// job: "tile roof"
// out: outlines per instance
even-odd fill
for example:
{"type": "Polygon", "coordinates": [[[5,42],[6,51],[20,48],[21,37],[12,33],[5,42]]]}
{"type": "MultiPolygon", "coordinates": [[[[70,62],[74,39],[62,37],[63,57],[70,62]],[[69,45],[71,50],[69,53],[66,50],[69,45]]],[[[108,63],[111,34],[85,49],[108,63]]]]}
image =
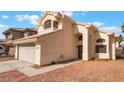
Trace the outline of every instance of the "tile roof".
{"type": "Polygon", "coordinates": [[[38,31],[34,28],[9,28],[9,29],[3,32],[3,34],[5,34],[11,31],[17,31],[22,32],[31,31],[36,32],[38,31]]]}

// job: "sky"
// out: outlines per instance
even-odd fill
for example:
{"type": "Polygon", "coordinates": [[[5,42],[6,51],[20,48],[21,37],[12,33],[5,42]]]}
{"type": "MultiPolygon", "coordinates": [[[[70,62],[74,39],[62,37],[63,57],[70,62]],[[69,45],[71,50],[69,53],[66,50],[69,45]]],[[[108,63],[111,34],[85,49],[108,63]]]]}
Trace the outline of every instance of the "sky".
{"type": "MultiPolygon", "coordinates": [[[[123,37],[124,35],[124,33],[121,32],[121,28],[120,28],[122,23],[124,22],[124,11],[106,11],[108,12],[104,11],[84,11],[86,12],[82,11],[63,11],[65,12],[60,12],[70,17],[76,21],[82,23],[87,23],[95,25],[97,28],[106,32],[112,32],[118,35],[122,34],[123,37]]],[[[37,27],[37,24],[44,12],[45,11],[0,11],[0,38],[4,38],[4,35],[2,35],[2,32],[7,30],[9,28],[33,28],[37,27]]]]}

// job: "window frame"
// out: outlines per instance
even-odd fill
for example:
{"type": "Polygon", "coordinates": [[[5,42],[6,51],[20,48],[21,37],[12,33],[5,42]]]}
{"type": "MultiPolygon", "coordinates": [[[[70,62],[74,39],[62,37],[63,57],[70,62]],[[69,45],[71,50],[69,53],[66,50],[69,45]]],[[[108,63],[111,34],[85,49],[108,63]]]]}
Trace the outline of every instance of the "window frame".
{"type": "Polygon", "coordinates": [[[52,27],[52,21],[49,19],[45,21],[44,24],[44,29],[48,29],[52,27]]]}
{"type": "Polygon", "coordinates": [[[101,38],[100,38],[96,40],[96,43],[104,43],[105,41],[105,39],[101,38]]]}
{"type": "Polygon", "coordinates": [[[107,53],[107,46],[105,45],[96,45],[95,48],[95,52],[98,53],[107,53]]]}
{"type": "Polygon", "coordinates": [[[58,21],[53,21],[53,26],[54,28],[58,28],[58,24],[59,24],[58,21]],[[55,24],[56,22],[57,24],[55,24]]]}

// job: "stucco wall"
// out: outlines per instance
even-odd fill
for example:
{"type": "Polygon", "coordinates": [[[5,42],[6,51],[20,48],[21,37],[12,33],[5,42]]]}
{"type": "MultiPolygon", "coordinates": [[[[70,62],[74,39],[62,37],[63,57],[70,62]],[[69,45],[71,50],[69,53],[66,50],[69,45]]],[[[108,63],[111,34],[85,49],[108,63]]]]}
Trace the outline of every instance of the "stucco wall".
{"type": "Polygon", "coordinates": [[[40,40],[37,40],[41,42],[41,65],[48,64],[52,62],[59,62],[64,60],[68,60],[77,58],[76,51],[77,53],[76,49],[76,45],[74,46],[75,43],[74,40],[71,40],[75,38],[72,38],[72,35],[68,36],[70,35],[66,35],[70,33],[65,33],[64,31],[60,31],[58,32],[44,36],[38,39],[40,40]]]}
{"type": "Polygon", "coordinates": [[[51,34],[41,37],[38,38],[38,41],[41,42],[41,65],[48,64],[52,62],[56,62],[60,61],[65,60],[65,57],[66,53],[64,45],[65,45],[64,42],[63,37],[63,33],[64,35],[63,31],[59,32],[58,32],[51,34]]]}
{"type": "Polygon", "coordinates": [[[89,29],[88,27],[88,31],[89,35],[88,33],[89,40],[88,38],[89,47],[88,45],[89,55],[89,59],[91,59],[95,58],[95,42],[94,44],[95,40],[95,33],[94,28],[93,30],[91,26],[89,29]]]}
{"type": "Polygon", "coordinates": [[[81,33],[85,33],[86,30],[87,32],[87,28],[85,26],[79,25],[74,25],[73,29],[74,27],[74,33],[77,34],[81,33]]]}
{"type": "Polygon", "coordinates": [[[77,43],[77,39],[76,35],[74,31],[74,25],[70,23],[67,21],[63,21],[63,29],[64,35],[64,39],[65,47],[64,45],[66,53],[66,57],[67,59],[71,59],[78,58],[78,50],[77,43]]]}
{"type": "Polygon", "coordinates": [[[114,59],[112,60],[116,59],[116,51],[115,53],[116,49],[116,42],[114,36],[110,36],[109,39],[109,49],[110,55],[110,59],[114,59]]]}

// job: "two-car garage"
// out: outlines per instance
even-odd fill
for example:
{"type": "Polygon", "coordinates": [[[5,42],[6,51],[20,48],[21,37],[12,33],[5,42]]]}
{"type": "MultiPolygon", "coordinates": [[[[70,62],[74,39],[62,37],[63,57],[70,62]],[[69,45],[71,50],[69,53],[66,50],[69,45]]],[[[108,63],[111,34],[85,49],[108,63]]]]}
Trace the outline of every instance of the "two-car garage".
{"type": "Polygon", "coordinates": [[[19,45],[18,48],[18,59],[21,60],[32,63],[35,63],[35,45],[33,44],[28,44],[26,45],[19,45]]]}

